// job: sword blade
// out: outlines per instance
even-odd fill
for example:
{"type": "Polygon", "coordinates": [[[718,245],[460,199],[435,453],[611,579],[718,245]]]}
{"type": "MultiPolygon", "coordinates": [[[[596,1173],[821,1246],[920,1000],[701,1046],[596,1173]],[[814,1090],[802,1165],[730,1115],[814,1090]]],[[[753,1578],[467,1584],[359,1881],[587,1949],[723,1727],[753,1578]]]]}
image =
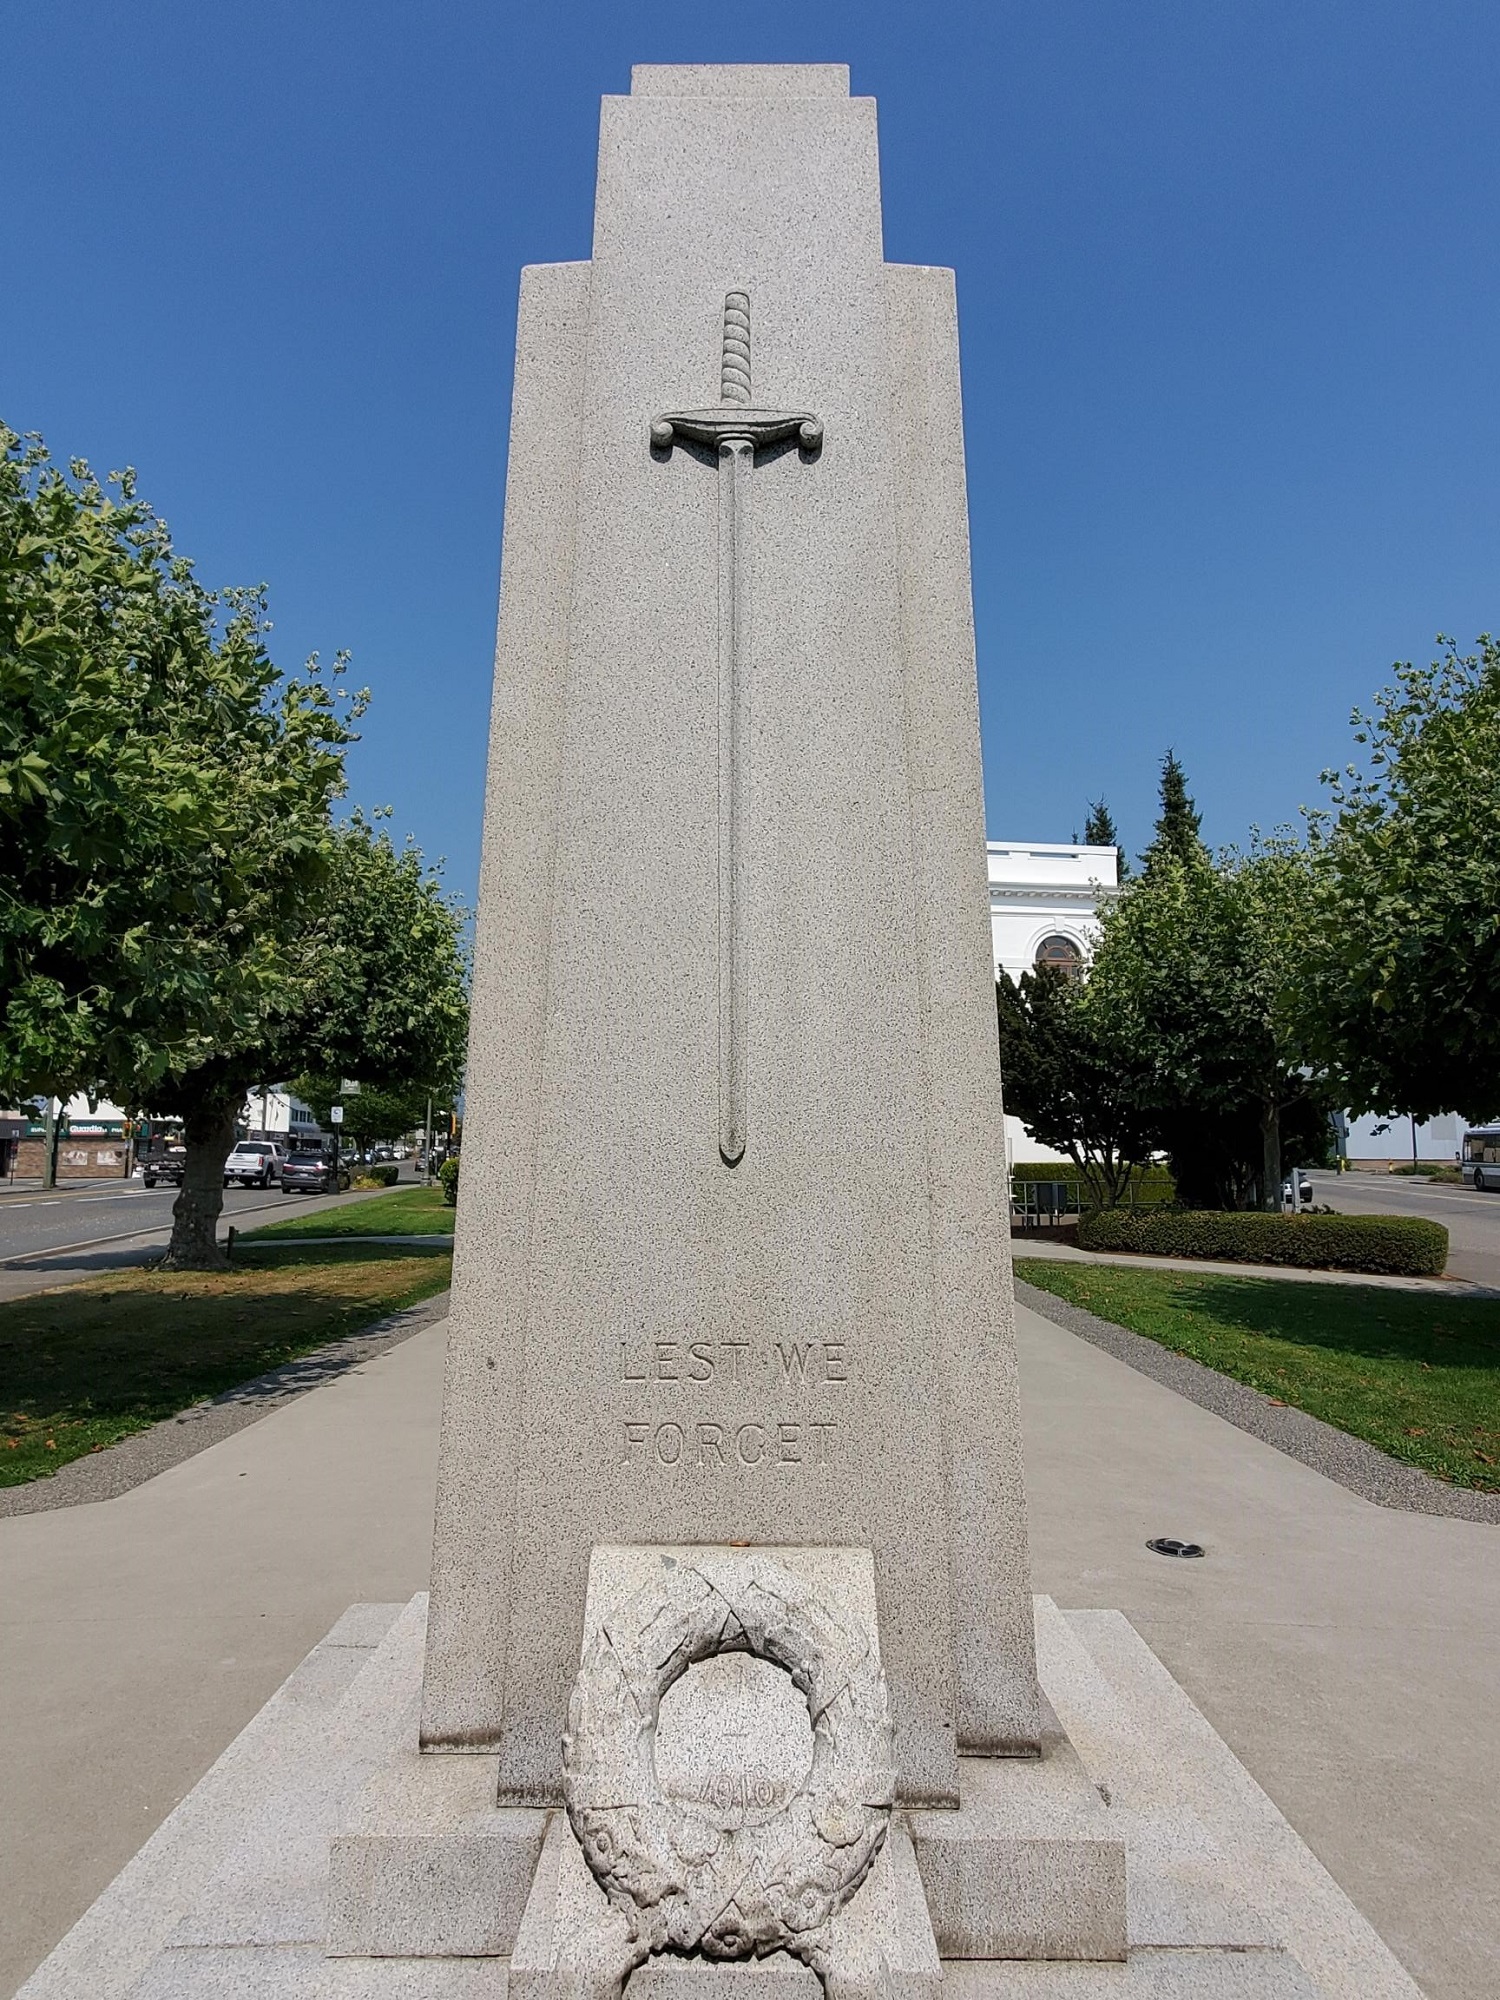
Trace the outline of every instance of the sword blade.
{"type": "Polygon", "coordinates": [[[747,1138],[747,1044],[749,975],[747,862],[750,773],[750,485],[754,448],[749,438],[728,438],[719,441],[719,1142],[722,1158],[732,1166],[743,1156],[747,1138]]]}

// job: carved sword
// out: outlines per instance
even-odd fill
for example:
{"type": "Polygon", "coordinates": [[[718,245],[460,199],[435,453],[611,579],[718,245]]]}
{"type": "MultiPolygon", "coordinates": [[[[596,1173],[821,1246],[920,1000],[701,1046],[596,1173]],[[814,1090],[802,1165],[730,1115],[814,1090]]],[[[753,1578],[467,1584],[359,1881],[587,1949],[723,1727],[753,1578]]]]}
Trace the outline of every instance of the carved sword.
{"type": "Polygon", "coordinates": [[[649,427],[652,446],[669,451],[675,441],[688,440],[717,447],[719,490],[718,634],[719,679],[719,1151],[727,1166],[737,1165],[746,1147],[748,937],[745,883],[750,785],[751,630],[750,625],[750,477],[756,449],[795,436],[804,451],[815,452],[822,444],[822,421],[809,413],[758,408],[752,404],[749,296],[741,290],[728,293],[724,303],[719,407],[667,413],[656,418],[649,427]]]}

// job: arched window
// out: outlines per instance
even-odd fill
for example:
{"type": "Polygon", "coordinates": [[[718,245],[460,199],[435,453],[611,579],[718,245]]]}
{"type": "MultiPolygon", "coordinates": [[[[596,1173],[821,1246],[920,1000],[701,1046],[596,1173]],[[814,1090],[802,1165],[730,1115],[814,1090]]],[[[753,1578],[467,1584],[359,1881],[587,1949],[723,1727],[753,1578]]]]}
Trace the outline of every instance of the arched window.
{"type": "Polygon", "coordinates": [[[1060,934],[1052,934],[1043,939],[1036,950],[1034,962],[1037,967],[1050,966],[1069,979],[1081,977],[1083,970],[1083,957],[1079,946],[1071,939],[1060,934]]]}

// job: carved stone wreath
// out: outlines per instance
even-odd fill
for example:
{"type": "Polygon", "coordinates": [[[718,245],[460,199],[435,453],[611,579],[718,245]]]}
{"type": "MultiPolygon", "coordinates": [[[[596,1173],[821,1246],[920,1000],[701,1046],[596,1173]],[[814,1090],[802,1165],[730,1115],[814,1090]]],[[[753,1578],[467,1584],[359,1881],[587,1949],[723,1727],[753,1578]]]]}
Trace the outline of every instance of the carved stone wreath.
{"type": "Polygon", "coordinates": [[[686,1562],[663,1556],[660,1574],[610,1617],[586,1652],[572,1693],[563,1750],[565,1799],[571,1823],[591,1872],[628,1925],[627,1953],[632,1966],[663,1950],[731,1961],[788,1950],[824,1976],[828,1922],[864,1882],[887,1834],[894,1795],[893,1743],[884,1676],[867,1637],[780,1566],[747,1550],[686,1562]],[[813,1764],[802,1789],[774,1816],[730,1831],[662,1793],[652,1753],[663,1694],[697,1661],[738,1649],[781,1666],[807,1701],[813,1730],[813,1764]]]}

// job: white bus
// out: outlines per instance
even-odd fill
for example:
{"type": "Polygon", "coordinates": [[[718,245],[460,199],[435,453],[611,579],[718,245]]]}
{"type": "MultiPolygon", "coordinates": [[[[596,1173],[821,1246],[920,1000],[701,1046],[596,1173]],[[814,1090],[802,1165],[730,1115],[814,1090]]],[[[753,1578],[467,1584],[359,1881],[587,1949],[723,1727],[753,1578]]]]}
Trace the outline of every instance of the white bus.
{"type": "Polygon", "coordinates": [[[1500,1191],[1500,1126],[1490,1126],[1466,1131],[1462,1143],[1462,1174],[1464,1182],[1479,1191],[1500,1191]]]}

